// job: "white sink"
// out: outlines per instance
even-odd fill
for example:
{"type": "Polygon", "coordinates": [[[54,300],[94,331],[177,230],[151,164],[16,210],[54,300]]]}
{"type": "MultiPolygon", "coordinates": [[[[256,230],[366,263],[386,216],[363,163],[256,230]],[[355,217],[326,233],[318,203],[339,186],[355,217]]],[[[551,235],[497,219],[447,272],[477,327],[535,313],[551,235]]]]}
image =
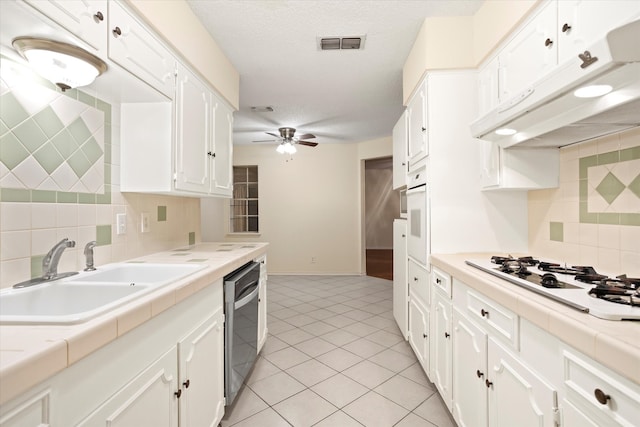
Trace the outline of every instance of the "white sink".
{"type": "Polygon", "coordinates": [[[22,288],[12,288],[0,292],[0,324],[69,324],[83,322],[133,300],[158,288],[173,282],[203,268],[202,264],[170,264],[126,263],[108,266],[93,272],[81,273],[73,277],[22,288]]]}

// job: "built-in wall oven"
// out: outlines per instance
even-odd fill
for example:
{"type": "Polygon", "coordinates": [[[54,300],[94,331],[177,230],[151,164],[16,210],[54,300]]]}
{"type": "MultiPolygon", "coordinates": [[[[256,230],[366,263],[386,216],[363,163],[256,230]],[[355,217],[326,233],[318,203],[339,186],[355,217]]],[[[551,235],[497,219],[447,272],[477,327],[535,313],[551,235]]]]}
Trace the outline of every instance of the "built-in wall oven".
{"type": "Polygon", "coordinates": [[[407,187],[407,217],[408,223],[407,252],[408,256],[418,263],[430,270],[430,265],[429,261],[430,249],[429,194],[428,184],[426,180],[426,169],[422,168],[408,175],[409,181],[407,187]]]}
{"type": "Polygon", "coordinates": [[[259,280],[260,276],[260,264],[256,262],[250,262],[224,277],[225,325],[225,371],[224,376],[226,405],[231,406],[236,396],[253,365],[257,356],[258,306],[259,280]]]}

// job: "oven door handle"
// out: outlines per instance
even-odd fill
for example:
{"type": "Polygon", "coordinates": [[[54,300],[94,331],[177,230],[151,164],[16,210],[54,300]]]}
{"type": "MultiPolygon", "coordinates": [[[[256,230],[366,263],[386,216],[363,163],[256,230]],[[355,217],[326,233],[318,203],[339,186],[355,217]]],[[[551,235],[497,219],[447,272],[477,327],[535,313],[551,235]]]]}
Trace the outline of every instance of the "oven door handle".
{"type": "Polygon", "coordinates": [[[407,196],[412,194],[421,193],[425,193],[426,191],[426,184],[421,184],[421,185],[414,187],[411,188],[406,191],[407,196]]]}
{"type": "Polygon", "coordinates": [[[259,288],[258,283],[256,280],[254,290],[252,291],[247,295],[240,299],[236,301],[234,305],[234,309],[237,310],[241,308],[247,304],[252,300],[255,298],[259,291],[259,288]]]}

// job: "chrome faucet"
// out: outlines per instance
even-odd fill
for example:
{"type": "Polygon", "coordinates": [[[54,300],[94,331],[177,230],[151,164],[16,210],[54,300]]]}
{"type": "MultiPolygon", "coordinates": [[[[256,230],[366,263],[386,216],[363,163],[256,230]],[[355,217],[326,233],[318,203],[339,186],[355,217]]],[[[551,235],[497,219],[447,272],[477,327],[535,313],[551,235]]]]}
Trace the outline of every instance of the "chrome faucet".
{"type": "Polygon", "coordinates": [[[91,241],[86,244],[84,249],[84,253],[86,260],[86,266],[84,270],[85,271],[93,271],[97,269],[94,266],[94,255],[93,248],[97,245],[97,241],[91,241]]]}
{"type": "Polygon", "coordinates": [[[52,279],[58,275],[57,270],[58,265],[60,258],[62,254],[65,249],[71,247],[75,247],[75,241],[64,238],[59,242],[47,253],[43,259],[42,264],[42,269],[43,273],[42,278],[48,280],[52,279]]]}

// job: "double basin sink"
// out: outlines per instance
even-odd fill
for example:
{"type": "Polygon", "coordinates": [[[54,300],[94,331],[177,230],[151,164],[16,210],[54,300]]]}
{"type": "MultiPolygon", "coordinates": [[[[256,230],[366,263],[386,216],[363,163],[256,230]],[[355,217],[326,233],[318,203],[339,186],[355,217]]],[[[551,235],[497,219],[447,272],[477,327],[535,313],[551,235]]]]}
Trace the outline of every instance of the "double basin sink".
{"type": "Polygon", "coordinates": [[[123,263],[110,265],[91,272],[83,272],[73,276],[22,288],[13,288],[0,292],[0,324],[70,324],[83,322],[142,296],[204,268],[202,264],[165,264],[143,263],[123,263]]]}

